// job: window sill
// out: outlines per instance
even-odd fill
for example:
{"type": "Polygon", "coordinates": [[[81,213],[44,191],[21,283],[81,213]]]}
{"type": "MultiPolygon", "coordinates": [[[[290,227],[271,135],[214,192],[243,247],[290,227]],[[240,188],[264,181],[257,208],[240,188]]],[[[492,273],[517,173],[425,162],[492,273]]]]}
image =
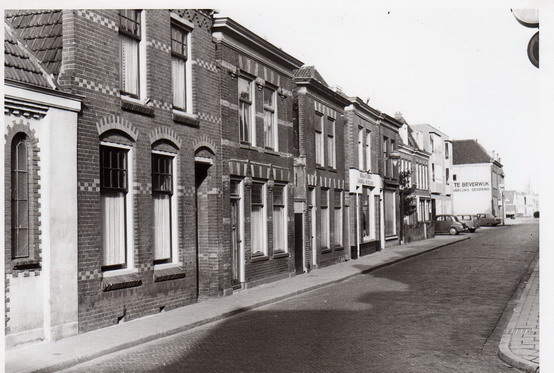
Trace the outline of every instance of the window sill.
{"type": "Polygon", "coordinates": [[[250,260],[251,263],[263,261],[269,260],[269,256],[267,255],[253,254],[250,260]]]}
{"type": "Polygon", "coordinates": [[[344,247],[342,246],[335,246],[334,249],[334,251],[340,251],[344,250],[344,247]]]}
{"type": "Polygon", "coordinates": [[[123,96],[121,98],[121,108],[125,110],[134,112],[150,116],[154,116],[154,108],[148,106],[141,101],[127,97],[123,96]]]}
{"type": "Polygon", "coordinates": [[[279,251],[278,252],[274,252],[273,258],[276,259],[281,258],[290,257],[290,253],[289,252],[279,251]]]}
{"type": "Polygon", "coordinates": [[[12,261],[11,261],[13,269],[19,270],[28,269],[36,269],[41,268],[40,265],[40,260],[38,259],[21,258],[19,259],[12,259],[12,261]]]}
{"type": "Polygon", "coordinates": [[[272,149],[264,149],[264,153],[268,154],[273,155],[279,156],[279,153],[276,151],[272,149]]]}
{"type": "Polygon", "coordinates": [[[326,170],[330,172],[337,173],[338,173],[338,170],[334,168],[331,167],[327,167],[326,170]]]}
{"type": "Polygon", "coordinates": [[[398,236],[396,235],[389,235],[391,236],[386,236],[385,239],[386,241],[398,239],[398,236]]]}
{"type": "Polygon", "coordinates": [[[326,170],[328,169],[324,166],[318,165],[316,164],[315,168],[319,170],[327,171],[326,170]]]}
{"type": "Polygon", "coordinates": [[[262,150],[257,148],[257,147],[250,144],[242,143],[240,143],[240,148],[250,150],[258,152],[262,150]]]}
{"type": "Polygon", "coordinates": [[[154,282],[159,282],[177,279],[184,278],[186,277],[186,273],[182,267],[178,266],[172,266],[174,267],[160,268],[154,268],[154,275],[153,273],[154,282]]]}
{"type": "Polygon", "coordinates": [[[111,276],[105,276],[102,280],[101,287],[103,291],[108,291],[127,288],[136,287],[142,285],[142,281],[137,273],[129,273],[127,274],[123,274],[111,276]]]}
{"type": "Polygon", "coordinates": [[[332,252],[332,250],[331,249],[326,247],[322,247],[321,250],[321,254],[324,254],[332,252]]]}
{"type": "Polygon", "coordinates": [[[193,114],[174,109],[173,110],[172,112],[173,116],[173,121],[177,123],[184,124],[194,127],[199,127],[199,120],[197,116],[193,114]]]}

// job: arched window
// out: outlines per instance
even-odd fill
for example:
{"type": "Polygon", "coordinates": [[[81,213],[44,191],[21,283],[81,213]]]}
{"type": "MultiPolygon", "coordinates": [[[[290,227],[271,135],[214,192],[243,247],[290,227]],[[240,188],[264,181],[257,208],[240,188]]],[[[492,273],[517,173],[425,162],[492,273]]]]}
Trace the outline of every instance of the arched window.
{"type": "Polygon", "coordinates": [[[15,136],[12,143],[11,164],[12,179],[11,180],[11,210],[12,216],[11,220],[12,236],[12,256],[14,259],[23,258],[29,258],[30,254],[29,245],[29,167],[28,144],[27,137],[22,134],[15,136]]]}

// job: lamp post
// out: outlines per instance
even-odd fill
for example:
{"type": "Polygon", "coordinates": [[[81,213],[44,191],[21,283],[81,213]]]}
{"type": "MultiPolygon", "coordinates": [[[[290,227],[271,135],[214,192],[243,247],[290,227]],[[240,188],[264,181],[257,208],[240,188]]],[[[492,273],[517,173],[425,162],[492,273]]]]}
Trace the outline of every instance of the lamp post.
{"type": "Polygon", "coordinates": [[[401,244],[403,243],[404,223],[403,202],[404,204],[403,197],[403,191],[404,187],[400,184],[399,179],[400,174],[398,169],[399,167],[400,154],[397,150],[393,150],[388,157],[392,162],[393,170],[393,176],[399,183],[400,209],[399,207],[400,215],[400,222],[399,243],[401,244]]]}

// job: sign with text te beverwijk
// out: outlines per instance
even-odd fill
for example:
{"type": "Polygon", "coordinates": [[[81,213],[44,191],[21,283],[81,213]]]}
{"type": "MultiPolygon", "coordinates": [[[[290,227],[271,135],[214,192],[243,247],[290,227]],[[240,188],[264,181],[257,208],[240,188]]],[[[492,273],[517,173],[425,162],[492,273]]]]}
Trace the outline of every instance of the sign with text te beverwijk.
{"type": "Polygon", "coordinates": [[[469,182],[456,182],[452,183],[454,184],[453,192],[475,192],[490,191],[490,182],[488,181],[471,181],[469,182]]]}

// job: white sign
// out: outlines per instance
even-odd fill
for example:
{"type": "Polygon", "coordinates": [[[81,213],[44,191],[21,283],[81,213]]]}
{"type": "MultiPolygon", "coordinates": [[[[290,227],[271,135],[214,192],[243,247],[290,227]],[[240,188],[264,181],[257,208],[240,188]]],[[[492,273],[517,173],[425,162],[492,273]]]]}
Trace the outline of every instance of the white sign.
{"type": "Polygon", "coordinates": [[[456,182],[452,183],[454,184],[453,192],[473,192],[490,191],[490,184],[489,180],[484,182],[456,182]]]}

